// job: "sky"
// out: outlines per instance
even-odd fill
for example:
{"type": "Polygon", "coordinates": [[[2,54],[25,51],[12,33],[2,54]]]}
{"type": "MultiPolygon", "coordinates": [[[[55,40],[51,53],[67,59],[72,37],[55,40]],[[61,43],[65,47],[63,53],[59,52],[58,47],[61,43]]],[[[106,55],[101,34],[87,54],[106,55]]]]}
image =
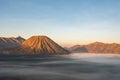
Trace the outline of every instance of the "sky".
{"type": "Polygon", "coordinates": [[[45,35],[49,37],[55,41],[63,46],[70,46],[78,44],[90,44],[88,43],[99,41],[97,42],[114,43],[120,43],[120,0],[0,0],[0,37],[14,37],[21,36],[27,39],[28,38],[35,35],[45,35]]]}

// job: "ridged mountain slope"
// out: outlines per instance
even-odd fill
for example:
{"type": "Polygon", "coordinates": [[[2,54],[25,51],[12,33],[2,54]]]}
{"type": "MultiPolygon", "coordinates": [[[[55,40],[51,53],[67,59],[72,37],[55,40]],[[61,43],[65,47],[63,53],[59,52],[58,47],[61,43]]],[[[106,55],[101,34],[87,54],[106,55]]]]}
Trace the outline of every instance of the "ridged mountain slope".
{"type": "Polygon", "coordinates": [[[57,54],[55,55],[60,54],[68,54],[69,52],[60,46],[52,40],[46,36],[34,36],[28,39],[22,43],[21,48],[22,52],[26,54],[35,54],[48,55],[57,54]]]}

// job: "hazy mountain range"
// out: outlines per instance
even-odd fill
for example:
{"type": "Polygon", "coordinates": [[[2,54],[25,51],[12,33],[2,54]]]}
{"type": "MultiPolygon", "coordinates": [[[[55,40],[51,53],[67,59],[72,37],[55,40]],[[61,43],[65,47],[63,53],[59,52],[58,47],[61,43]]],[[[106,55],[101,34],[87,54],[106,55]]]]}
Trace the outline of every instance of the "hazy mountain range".
{"type": "Polygon", "coordinates": [[[87,45],[76,45],[69,48],[70,51],[73,52],[78,52],[81,53],[79,52],[84,53],[82,52],[89,53],[115,53],[120,54],[120,44],[114,43],[111,44],[99,42],[95,42],[87,45]]]}
{"type": "Polygon", "coordinates": [[[52,40],[46,36],[33,36],[29,38],[30,39],[24,40],[24,39],[20,37],[16,38],[4,38],[4,41],[2,38],[1,43],[1,44],[4,43],[4,47],[2,49],[1,47],[0,53],[7,54],[19,54],[17,55],[21,54],[24,55],[22,54],[31,55],[35,55],[33,54],[38,55],[51,55],[56,54],[54,55],[63,54],[68,54],[69,52],[69,51],[63,48],[56,43],[52,40]],[[10,46],[11,45],[13,46],[10,46]]]}
{"type": "Polygon", "coordinates": [[[15,38],[13,37],[8,38],[4,37],[0,37],[0,50],[3,49],[11,48],[15,47],[20,46],[23,41],[25,41],[25,39],[19,36],[15,38]]]}
{"type": "Polygon", "coordinates": [[[115,53],[120,54],[120,44],[115,43],[109,44],[100,42],[96,42],[86,45],[76,45],[69,48],[67,48],[67,50],[64,48],[63,48],[52,40],[46,36],[33,36],[26,40],[20,36],[15,38],[13,37],[10,38],[0,37],[0,54],[28,54],[26,55],[31,54],[43,55],[62,54],[67,54],[71,52],[72,53],[77,53],[75,52],[80,53],[115,53]]]}

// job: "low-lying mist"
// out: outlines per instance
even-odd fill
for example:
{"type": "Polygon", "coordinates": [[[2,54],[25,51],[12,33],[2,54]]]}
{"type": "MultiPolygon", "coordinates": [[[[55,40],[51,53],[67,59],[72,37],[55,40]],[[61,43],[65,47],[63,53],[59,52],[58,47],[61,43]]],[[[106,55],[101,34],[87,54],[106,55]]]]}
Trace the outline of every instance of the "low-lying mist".
{"type": "Polygon", "coordinates": [[[101,54],[83,53],[71,53],[70,55],[52,56],[40,57],[42,56],[14,56],[0,57],[0,80],[119,80],[120,78],[120,56],[117,54],[101,54]]]}

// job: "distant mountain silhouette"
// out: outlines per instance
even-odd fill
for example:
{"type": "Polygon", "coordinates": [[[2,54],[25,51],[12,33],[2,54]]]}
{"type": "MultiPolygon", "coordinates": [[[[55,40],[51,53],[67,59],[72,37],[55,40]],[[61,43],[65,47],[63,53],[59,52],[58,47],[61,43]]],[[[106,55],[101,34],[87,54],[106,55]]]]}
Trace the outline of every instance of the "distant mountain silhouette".
{"type": "Polygon", "coordinates": [[[25,39],[19,36],[19,37],[16,38],[12,37],[8,38],[4,37],[0,37],[0,50],[3,49],[16,47],[21,45],[21,44],[25,39]]]}
{"type": "Polygon", "coordinates": [[[83,45],[76,45],[74,46],[69,48],[70,51],[73,52],[79,52],[83,53],[81,52],[95,53],[116,53],[120,54],[120,44],[115,43],[109,44],[100,42],[97,42],[93,43],[86,45],[81,46],[83,45]]]}
{"type": "Polygon", "coordinates": [[[29,56],[29,54],[44,55],[51,55],[56,54],[54,55],[60,54],[58,55],[63,54],[67,54],[70,52],[66,50],[60,46],[52,40],[46,36],[32,36],[32,37],[26,40],[21,44],[20,48],[17,48],[17,52],[18,51],[24,54],[28,54],[29,56]]]}
{"type": "Polygon", "coordinates": [[[14,37],[7,38],[5,37],[0,37],[0,54],[9,54],[12,50],[13,52],[13,48],[19,47],[21,44],[25,39],[19,36],[19,37],[14,38],[14,37]]]}
{"type": "Polygon", "coordinates": [[[26,40],[20,36],[19,36],[15,38],[20,42],[20,44],[24,41],[26,40]]]}
{"type": "Polygon", "coordinates": [[[80,45],[76,45],[71,47],[68,49],[72,52],[79,53],[79,52],[83,53],[84,52],[88,52],[88,51],[85,46],[80,45]]]}

